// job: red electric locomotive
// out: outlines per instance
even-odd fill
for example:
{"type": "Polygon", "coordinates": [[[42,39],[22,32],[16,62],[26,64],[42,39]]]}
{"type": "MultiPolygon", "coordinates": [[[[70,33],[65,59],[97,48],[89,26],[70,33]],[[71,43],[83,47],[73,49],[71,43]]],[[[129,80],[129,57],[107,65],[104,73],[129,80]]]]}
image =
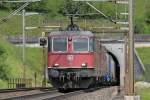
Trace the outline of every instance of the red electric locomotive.
{"type": "MultiPolygon", "coordinates": [[[[49,79],[54,87],[58,89],[64,89],[83,88],[87,88],[91,86],[96,83],[102,82],[103,79],[104,81],[104,76],[106,76],[108,71],[108,69],[106,66],[107,63],[106,58],[106,52],[101,52],[106,50],[102,48],[100,53],[98,48],[98,50],[97,51],[96,46],[97,46],[94,40],[94,36],[93,32],[80,30],[76,25],[72,24],[70,26],[69,24],[67,31],[57,31],[49,33],[48,38],[48,73],[49,79]]],[[[111,77],[107,77],[108,80],[111,77]]]]}

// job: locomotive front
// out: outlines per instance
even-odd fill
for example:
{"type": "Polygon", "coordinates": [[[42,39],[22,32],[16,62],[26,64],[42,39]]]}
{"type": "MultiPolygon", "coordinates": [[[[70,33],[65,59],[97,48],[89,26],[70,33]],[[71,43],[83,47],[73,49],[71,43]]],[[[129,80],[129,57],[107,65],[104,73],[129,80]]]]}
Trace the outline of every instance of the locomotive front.
{"type": "Polygon", "coordinates": [[[48,74],[52,84],[55,88],[61,89],[76,88],[88,88],[91,83],[92,85],[92,77],[94,77],[94,41],[93,34],[89,31],[55,31],[57,32],[52,32],[49,34],[48,41],[48,74]]]}

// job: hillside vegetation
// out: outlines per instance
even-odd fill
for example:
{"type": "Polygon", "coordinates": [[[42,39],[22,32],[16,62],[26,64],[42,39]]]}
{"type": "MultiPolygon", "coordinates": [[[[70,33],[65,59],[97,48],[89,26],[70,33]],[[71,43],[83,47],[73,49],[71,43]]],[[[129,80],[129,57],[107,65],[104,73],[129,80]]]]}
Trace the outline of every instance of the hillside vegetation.
{"type": "MultiPolygon", "coordinates": [[[[9,43],[0,35],[1,36],[0,39],[1,40],[0,45],[0,88],[7,88],[7,80],[10,78],[23,78],[23,65],[24,67],[22,60],[22,49],[21,47],[17,47],[9,43]]],[[[42,53],[41,49],[31,48],[26,48],[26,65],[25,63],[26,70],[26,74],[27,78],[34,80],[34,75],[36,72],[38,76],[37,80],[39,86],[40,85],[42,80],[42,53]]]]}
{"type": "MultiPolygon", "coordinates": [[[[53,2],[50,0],[44,0],[41,2],[33,3],[31,4],[27,7],[26,8],[27,11],[36,11],[42,13],[39,15],[27,17],[26,23],[27,21],[27,26],[41,26],[42,24],[42,22],[45,18],[52,21],[55,19],[56,20],[62,20],[67,18],[66,16],[67,14],[82,13],[89,13],[93,12],[94,13],[98,13],[83,2],[72,2],[72,0],[53,0],[53,2]]],[[[135,6],[134,13],[135,11],[134,18],[135,22],[134,29],[135,27],[135,32],[139,34],[149,34],[150,32],[150,4],[149,0],[135,0],[135,6]]],[[[124,17],[118,14],[125,11],[125,7],[122,5],[116,5],[112,3],[93,3],[95,6],[107,15],[111,17],[113,19],[117,18],[124,19],[124,17]],[[117,15],[116,17],[116,13],[118,13],[117,15]]],[[[21,16],[13,16],[6,24],[4,21],[4,23],[0,25],[1,31],[1,33],[6,34],[20,34],[21,32],[21,26],[22,20],[21,16]]],[[[0,9],[0,18],[9,15],[9,13],[20,6],[21,4],[16,3],[12,4],[8,3],[3,3],[5,4],[1,4],[0,9]]],[[[77,19],[81,19],[83,18],[90,19],[97,19],[98,23],[99,21],[99,26],[103,24],[105,25],[102,20],[104,20],[104,17],[101,15],[93,15],[89,17],[88,16],[82,17],[82,16],[77,19]]],[[[43,29],[35,29],[31,31],[28,32],[31,34],[35,33],[33,34],[41,33],[41,30],[43,29]]],[[[53,25],[59,24],[53,22],[53,25]]],[[[48,23],[51,24],[51,23],[52,22],[48,23]]]]}

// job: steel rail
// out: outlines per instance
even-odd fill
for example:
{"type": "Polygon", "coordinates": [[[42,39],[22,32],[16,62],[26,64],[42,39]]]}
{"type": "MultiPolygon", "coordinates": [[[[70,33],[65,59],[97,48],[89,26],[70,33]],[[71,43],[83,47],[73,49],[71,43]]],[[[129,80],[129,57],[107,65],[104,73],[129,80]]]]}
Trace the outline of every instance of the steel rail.
{"type": "Polygon", "coordinates": [[[69,97],[76,96],[90,92],[96,91],[97,90],[110,88],[110,86],[106,87],[107,86],[103,87],[98,87],[94,88],[90,89],[92,88],[84,90],[80,90],[72,92],[65,93],[61,93],[57,90],[55,90],[43,91],[41,94],[41,92],[34,94],[25,95],[21,96],[12,97],[1,99],[2,100],[60,100],[65,99],[69,97]]]}
{"type": "MultiPolygon", "coordinates": [[[[75,91],[76,92],[71,92],[64,94],[54,97],[52,97],[44,99],[42,100],[66,100],[66,98],[79,95],[87,93],[96,91],[102,89],[110,88],[110,86],[103,86],[101,87],[96,87],[83,90],[75,91]]],[[[116,88],[118,88],[117,86],[116,88]]],[[[69,100],[68,98],[67,100],[69,100]]]]}
{"type": "Polygon", "coordinates": [[[79,95],[85,93],[87,93],[83,90],[78,90],[80,91],[71,92],[60,95],[55,97],[50,97],[42,100],[60,100],[64,99],[68,97],[79,95]]]}
{"type": "MultiPolygon", "coordinates": [[[[28,99],[32,100],[30,99],[35,99],[38,100],[36,99],[42,100],[38,98],[45,98],[50,95],[53,96],[53,95],[56,96],[54,95],[58,96],[55,94],[59,94],[57,95],[61,94],[57,91],[59,90],[45,90],[47,91],[42,91],[42,93],[38,93],[26,95],[23,95],[11,97],[2,98],[1,100],[30,100],[28,99]]],[[[21,91],[20,90],[20,92],[21,92],[21,91]]]]}
{"type": "Polygon", "coordinates": [[[33,88],[25,88],[11,89],[0,89],[0,93],[4,93],[15,92],[25,91],[36,90],[54,90],[54,88],[50,87],[37,87],[33,88]]]}

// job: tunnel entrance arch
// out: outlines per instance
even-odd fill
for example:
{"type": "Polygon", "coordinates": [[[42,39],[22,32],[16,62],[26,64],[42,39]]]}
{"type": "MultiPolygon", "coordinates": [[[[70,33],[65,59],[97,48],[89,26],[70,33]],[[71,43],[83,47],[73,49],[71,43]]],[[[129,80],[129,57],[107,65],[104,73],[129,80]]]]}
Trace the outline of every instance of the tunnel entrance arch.
{"type": "Polygon", "coordinates": [[[112,58],[114,62],[115,72],[115,77],[117,81],[117,85],[120,85],[120,65],[118,60],[116,56],[111,52],[107,50],[107,54],[112,57],[112,58]]]}
{"type": "Polygon", "coordinates": [[[125,48],[124,43],[119,43],[121,42],[117,43],[119,42],[115,43],[117,42],[107,41],[101,41],[102,47],[103,45],[106,49],[107,56],[108,55],[112,56],[112,58],[115,62],[114,66],[115,66],[118,73],[116,75],[118,79],[118,83],[120,80],[119,86],[122,88],[124,88],[124,84],[125,70],[125,48]],[[119,73],[120,71],[120,75],[119,73]]]}

